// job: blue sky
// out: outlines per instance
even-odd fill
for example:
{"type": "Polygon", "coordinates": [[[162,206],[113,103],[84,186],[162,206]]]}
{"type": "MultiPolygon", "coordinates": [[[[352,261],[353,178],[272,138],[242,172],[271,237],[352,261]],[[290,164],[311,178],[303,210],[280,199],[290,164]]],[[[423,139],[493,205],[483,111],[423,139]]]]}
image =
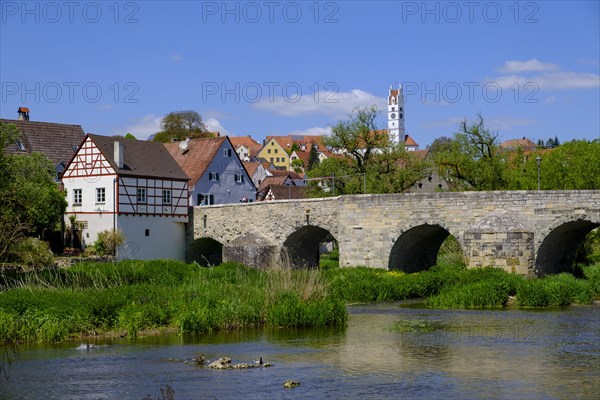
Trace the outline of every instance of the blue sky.
{"type": "Polygon", "coordinates": [[[143,139],[158,130],[160,118],[170,111],[193,109],[201,114],[211,129],[235,136],[249,134],[260,141],[267,135],[327,133],[328,127],[347,116],[354,107],[375,104],[382,108],[380,126],[387,127],[386,98],[390,84],[404,83],[406,130],[423,148],[439,136],[452,136],[460,119],[474,118],[479,111],[503,140],[524,137],[535,140],[557,136],[561,140],[600,138],[600,1],[451,2],[391,1],[272,1],[228,2],[214,1],[32,2],[0,1],[0,117],[15,118],[19,105],[31,108],[31,120],[79,124],[88,132],[106,135],[132,133],[143,139]]]}

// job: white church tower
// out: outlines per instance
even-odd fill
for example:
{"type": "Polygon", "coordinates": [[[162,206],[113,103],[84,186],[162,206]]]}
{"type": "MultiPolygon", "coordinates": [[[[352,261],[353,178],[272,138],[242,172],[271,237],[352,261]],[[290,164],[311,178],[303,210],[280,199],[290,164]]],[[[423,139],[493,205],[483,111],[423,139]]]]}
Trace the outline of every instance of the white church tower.
{"type": "Polygon", "coordinates": [[[404,100],[402,86],[401,83],[396,90],[390,85],[388,100],[388,130],[394,143],[398,143],[405,140],[404,108],[404,100]]]}

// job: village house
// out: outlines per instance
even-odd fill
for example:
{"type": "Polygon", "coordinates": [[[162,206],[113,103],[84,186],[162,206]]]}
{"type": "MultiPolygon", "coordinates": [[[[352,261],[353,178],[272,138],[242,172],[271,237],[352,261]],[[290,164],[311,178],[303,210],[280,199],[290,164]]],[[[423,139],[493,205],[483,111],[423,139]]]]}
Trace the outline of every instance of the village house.
{"type": "Polygon", "coordinates": [[[26,107],[18,107],[18,120],[4,119],[0,120],[6,124],[14,124],[20,132],[20,136],[16,139],[15,143],[8,146],[4,149],[5,154],[30,154],[33,152],[39,152],[46,156],[53,164],[55,172],[55,179],[58,183],[60,174],[64,171],[66,165],[72,157],[85,136],[83,129],[80,125],[75,125],[55,123],[30,121],[30,110],[26,107]]]}
{"type": "Polygon", "coordinates": [[[524,137],[521,139],[515,139],[507,140],[499,144],[499,147],[504,150],[511,151],[516,151],[520,149],[526,152],[531,152],[537,150],[536,144],[530,140],[524,137]]]}
{"type": "Polygon", "coordinates": [[[248,135],[246,136],[229,136],[229,138],[240,160],[245,161],[250,161],[251,158],[256,157],[262,146],[259,142],[257,142],[248,135]]]}
{"type": "Polygon", "coordinates": [[[261,158],[271,163],[275,166],[282,169],[287,170],[290,164],[289,154],[287,153],[285,148],[280,145],[275,139],[267,139],[264,146],[262,148],[257,154],[257,158],[261,158]]]}
{"type": "Polygon", "coordinates": [[[280,174],[276,176],[271,176],[264,179],[257,191],[257,201],[267,201],[289,199],[295,199],[304,198],[307,187],[304,183],[301,185],[297,184],[298,180],[296,176],[291,175],[293,172],[286,174],[280,174]]]}
{"type": "Polygon", "coordinates": [[[161,143],[148,142],[88,134],[68,164],[62,176],[62,182],[67,194],[68,207],[65,216],[65,225],[81,230],[81,241],[84,247],[95,242],[99,232],[110,230],[121,230],[125,237],[125,243],[117,248],[117,259],[174,259],[183,260],[185,255],[185,225],[188,221],[188,177],[161,143]]]}
{"type": "Polygon", "coordinates": [[[251,177],[253,184],[258,188],[264,179],[269,176],[272,176],[272,173],[267,169],[269,165],[266,167],[259,161],[243,161],[243,164],[246,170],[251,177]]]}
{"type": "Polygon", "coordinates": [[[256,188],[250,176],[236,153],[230,140],[227,136],[213,138],[191,139],[180,142],[163,143],[166,149],[189,177],[189,206],[224,204],[255,201],[256,196],[256,188]]]}

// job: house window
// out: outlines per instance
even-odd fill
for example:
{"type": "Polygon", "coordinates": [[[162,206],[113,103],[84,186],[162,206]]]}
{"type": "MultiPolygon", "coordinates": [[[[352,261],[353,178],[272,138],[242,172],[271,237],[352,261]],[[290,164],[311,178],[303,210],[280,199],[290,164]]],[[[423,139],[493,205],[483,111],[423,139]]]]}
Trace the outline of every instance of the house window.
{"type": "Polygon", "coordinates": [[[276,159],[276,162],[279,162],[280,160],[280,159],[278,156],[276,159]]]}
{"type": "Polygon", "coordinates": [[[150,236],[150,231],[149,229],[145,229],[145,235],[146,237],[150,236]]]}
{"type": "Polygon", "coordinates": [[[163,200],[163,204],[168,205],[166,204],[171,204],[172,199],[171,196],[171,190],[163,190],[162,195],[163,200]]]}
{"type": "Polygon", "coordinates": [[[271,149],[269,149],[267,151],[269,155],[271,153],[271,149]]]}
{"type": "Polygon", "coordinates": [[[96,203],[105,203],[106,199],[106,197],[105,188],[96,188],[96,203]]]}
{"type": "Polygon", "coordinates": [[[74,152],[76,152],[78,148],[78,146],[73,144],[71,144],[71,147],[74,152]]]}
{"type": "Polygon", "coordinates": [[[235,182],[238,183],[243,183],[244,181],[244,175],[235,175],[235,182]]]}
{"type": "Polygon", "coordinates": [[[231,149],[224,149],[224,153],[223,153],[225,157],[230,157],[232,156],[232,152],[231,149]]]}
{"type": "Polygon", "coordinates": [[[137,203],[141,204],[145,204],[146,202],[146,188],[138,188],[137,191],[137,203]]]}
{"type": "Polygon", "coordinates": [[[81,205],[82,203],[82,189],[74,189],[73,192],[73,205],[81,205]]]}
{"type": "Polygon", "coordinates": [[[271,163],[275,160],[274,159],[273,157],[270,157],[270,161],[271,163]]]}
{"type": "Polygon", "coordinates": [[[214,199],[214,195],[210,194],[198,194],[197,197],[197,201],[198,205],[202,206],[205,205],[213,205],[215,204],[214,199]]]}
{"type": "Polygon", "coordinates": [[[24,152],[25,151],[25,147],[21,140],[16,140],[16,144],[18,151],[24,152]]]}
{"type": "Polygon", "coordinates": [[[209,181],[219,181],[219,173],[209,172],[208,177],[209,181]]]}

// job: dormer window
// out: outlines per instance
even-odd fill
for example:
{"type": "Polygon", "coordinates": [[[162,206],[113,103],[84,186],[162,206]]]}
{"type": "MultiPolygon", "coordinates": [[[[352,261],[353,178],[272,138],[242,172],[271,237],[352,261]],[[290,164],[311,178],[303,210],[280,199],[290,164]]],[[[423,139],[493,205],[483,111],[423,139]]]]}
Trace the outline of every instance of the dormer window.
{"type": "Polygon", "coordinates": [[[23,152],[26,150],[24,145],[21,140],[16,140],[16,144],[18,151],[23,152]]]}
{"type": "Polygon", "coordinates": [[[78,148],[78,146],[73,144],[71,144],[71,147],[74,152],[76,152],[78,148]]]}

